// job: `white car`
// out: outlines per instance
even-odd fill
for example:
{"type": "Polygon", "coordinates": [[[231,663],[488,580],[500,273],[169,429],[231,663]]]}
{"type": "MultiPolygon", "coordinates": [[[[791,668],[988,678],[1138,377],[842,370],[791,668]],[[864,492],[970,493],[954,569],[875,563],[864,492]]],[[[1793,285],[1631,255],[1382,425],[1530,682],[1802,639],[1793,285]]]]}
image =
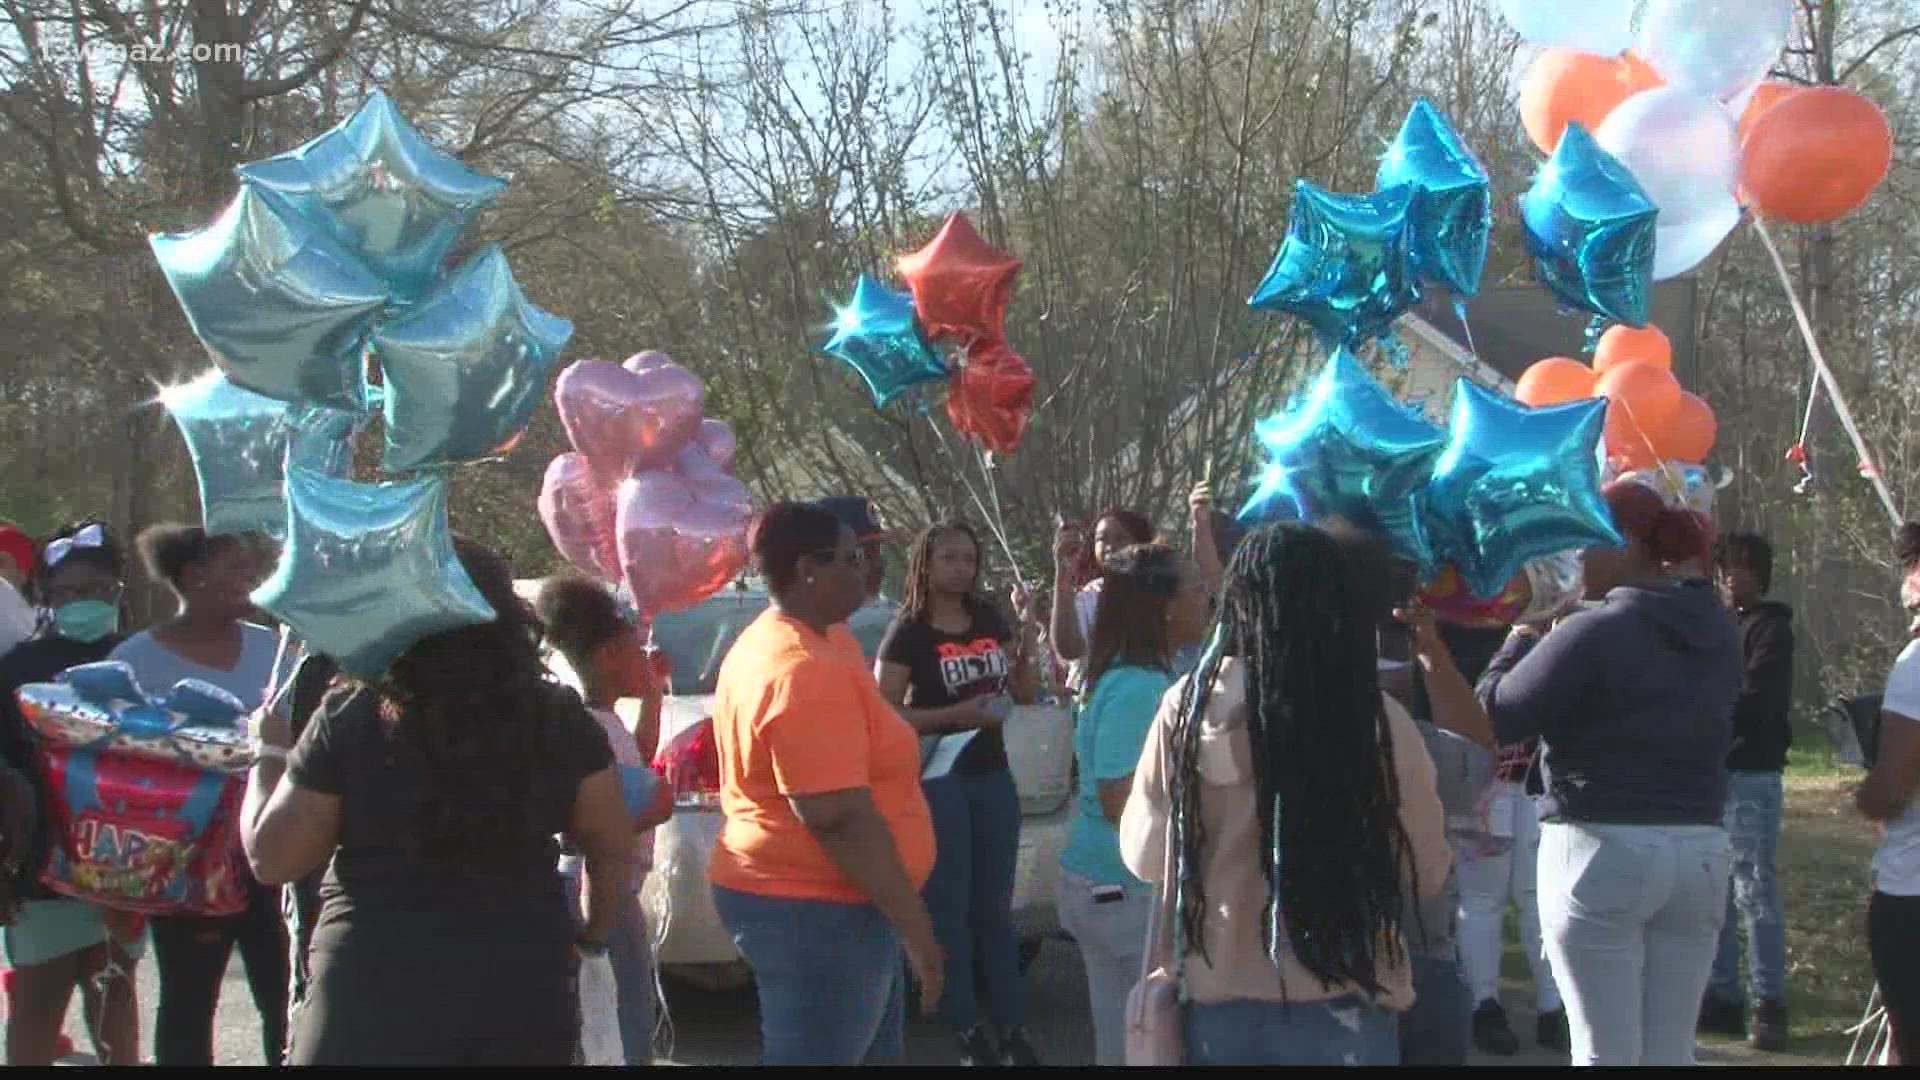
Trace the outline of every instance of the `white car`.
{"type": "MultiPolygon", "coordinates": [[[[722,592],[689,612],[663,614],[654,621],[654,643],[667,651],[673,663],[672,691],[663,702],[660,748],[653,765],[674,786],[676,811],[672,819],[656,830],[653,869],[643,884],[642,901],[656,940],[656,960],[665,974],[713,990],[745,984],[751,976],[715,909],[707,876],[708,859],[723,824],[718,804],[720,778],[710,713],[719,666],[736,637],[769,603],[760,587],[742,586],[722,592]]],[[[1056,904],[1059,857],[1067,835],[1074,771],[1071,717],[1063,706],[1018,706],[1002,728],[1023,812],[1013,904],[1023,969],[1058,927],[1056,904]]],[[[873,657],[897,606],[882,600],[859,609],[848,623],[867,656],[873,657]]],[[[560,658],[549,661],[562,681],[578,686],[560,658]]]]}

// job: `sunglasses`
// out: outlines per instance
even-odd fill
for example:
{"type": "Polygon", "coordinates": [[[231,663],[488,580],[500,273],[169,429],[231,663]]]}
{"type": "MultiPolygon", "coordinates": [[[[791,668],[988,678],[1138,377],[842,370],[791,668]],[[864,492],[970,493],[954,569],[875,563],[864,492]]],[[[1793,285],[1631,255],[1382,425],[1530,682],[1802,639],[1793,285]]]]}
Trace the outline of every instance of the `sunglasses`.
{"type": "Polygon", "coordinates": [[[838,549],[825,549],[807,553],[809,557],[827,565],[839,563],[856,569],[865,567],[868,556],[861,548],[856,547],[843,552],[838,549]]]}

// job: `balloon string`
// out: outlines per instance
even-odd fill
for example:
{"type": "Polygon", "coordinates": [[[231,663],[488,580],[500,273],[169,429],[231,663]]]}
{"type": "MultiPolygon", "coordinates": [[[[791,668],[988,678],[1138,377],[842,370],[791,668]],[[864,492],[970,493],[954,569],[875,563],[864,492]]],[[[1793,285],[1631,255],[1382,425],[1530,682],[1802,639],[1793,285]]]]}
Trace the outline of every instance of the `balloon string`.
{"type": "MultiPolygon", "coordinates": [[[[1027,587],[998,514],[989,508],[980,495],[938,423],[929,416],[928,422],[938,442],[954,468],[976,508],[985,520],[990,533],[999,545],[1007,558],[1017,585],[1025,592],[1027,587]]],[[[990,476],[988,482],[991,488],[990,476]]]]}
{"type": "Polygon", "coordinates": [[[1453,310],[1462,327],[1468,351],[1471,356],[1477,363],[1480,359],[1472,332],[1465,298],[1455,294],[1453,298],[1453,310]]]}
{"type": "Polygon", "coordinates": [[[283,667],[289,653],[291,638],[291,627],[283,621],[279,627],[277,648],[270,671],[270,681],[263,695],[264,707],[270,711],[278,707],[287,690],[291,688],[293,681],[291,677],[284,672],[283,667]]]}
{"type": "Polygon", "coordinates": [[[1799,329],[1808,348],[1816,372],[1858,456],[1860,470],[1871,483],[1895,526],[1899,526],[1903,519],[1890,491],[1873,460],[1866,442],[1861,434],[1813,331],[1810,319],[1794,287],[1786,265],[1761,216],[1755,213],[1750,219],[1769,254],[1792,307],[1799,329]]]}

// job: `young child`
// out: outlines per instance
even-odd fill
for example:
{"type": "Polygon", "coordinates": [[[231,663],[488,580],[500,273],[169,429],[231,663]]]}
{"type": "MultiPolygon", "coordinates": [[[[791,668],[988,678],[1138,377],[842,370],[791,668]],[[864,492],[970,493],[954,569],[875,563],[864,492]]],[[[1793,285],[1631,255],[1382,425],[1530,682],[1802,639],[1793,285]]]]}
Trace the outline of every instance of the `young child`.
{"type": "MultiPolygon", "coordinates": [[[[550,645],[563,656],[578,677],[587,705],[607,733],[635,821],[634,874],[608,947],[616,983],[621,1034],[628,1066],[650,1065],[656,1011],[650,934],[638,894],[652,860],[652,830],[672,815],[672,792],[649,767],[659,737],[663,656],[649,649],[635,625],[626,621],[613,594],[598,583],[579,577],[560,577],[545,582],[535,603],[550,645]],[[622,698],[637,698],[642,705],[637,726],[630,731],[613,709],[622,698]]],[[[569,858],[561,866],[575,897],[585,896],[584,867],[569,858]]]]}

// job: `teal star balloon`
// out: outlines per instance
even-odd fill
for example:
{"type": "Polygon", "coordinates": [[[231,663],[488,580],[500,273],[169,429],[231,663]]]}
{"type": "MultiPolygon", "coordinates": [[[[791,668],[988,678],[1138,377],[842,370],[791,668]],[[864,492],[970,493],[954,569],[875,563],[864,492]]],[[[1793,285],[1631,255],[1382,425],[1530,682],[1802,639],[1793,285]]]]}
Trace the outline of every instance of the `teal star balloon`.
{"type": "Polygon", "coordinates": [[[884,408],[917,383],[949,379],[952,373],[922,333],[915,317],[913,298],[908,291],[891,289],[869,275],[860,275],[850,302],[835,307],[835,333],[822,348],[854,368],[866,383],[878,407],[884,408]]]}
{"type": "Polygon", "coordinates": [[[1599,446],[1605,423],[1605,399],[1592,399],[1535,409],[1461,378],[1458,382],[1449,422],[1449,441],[1435,464],[1423,501],[1426,527],[1439,559],[1453,561],[1471,592],[1480,597],[1494,597],[1528,560],[1572,549],[1623,544],[1601,492],[1599,446]]]}
{"type": "Polygon", "coordinates": [[[1412,209],[1416,188],[1409,183],[1366,194],[1332,193],[1305,180],[1297,180],[1287,236],[1268,271],[1247,303],[1253,308],[1292,314],[1314,328],[1326,346],[1353,346],[1387,333],[1395,319],[1422,296],[1415,260],[1412,209]]]}
{"type": "Polygon", "coordinates": [[[355,253],[406,302],[421,296],[431,287],[446,256],[473,217],[497,198],[506,182],[477,173],[455,157],[436,149],[412,126],[383,92],[375,91],[353,117],[294,150],[238,168],[243,177],[278,194],[355,253]]]}
{"type": "Polygon", "coordinates": [[[196,476],[205,528],[212,533],[266,532],[279,537],[286,527],[284,470],[288,461],[335,476],[345,476],[350,469],[354,415],[343,411],[296,405],[259,395],[236,385],[215,369],[188,383],[164,389],[158,398],[173,420],[187,446],[196,476]]]}
{"type": "Polygon", "coordinates": [[[365,342],[390,297],[382,283],[325,232],[308,221],[276,195],[250,184],[246,183],[214,222],[195,232],[151,235],[150,245],[192,328],[223,372],[238,385],[271,398],[348,409],[361,408],[361,360],[365,342]]]}
{"type": "Polygon", "coordinates": [[[1447,439],[1443,432],[1380,385],[1353,354],[1342,348],[1334,353],[1303,399],[1286,412],[1257,422],[1255,435],[1270,459],[1259,486],[1238,517],[1246,523],[1298,519],[1314,522],[1335,516],[1382,533],[1400,557],[1429,566],[1433,557],[1417,511],[1417,500],[1447,439]]]}
{"type": "Polygon", "coordinates": [[[385,380],[386,441],[382,468],[391,473],[476,461],[504,454],[519,440],[544,396],[554,367],[573,330],[571,322],[545,312],[526,299],[498,245],[489,245],[466,261],[454,275],[409,312],[381,326],[373,340],[373,352],[385,380]]]}
{"type": "Polygon", "coordinates": [[[491,621],[496,615],[466,574],[452,547],[444,479],[437,476],[410,482],[360,484],[296,466],[287,469],[288,529],[282,557],[272,576],[252,594],[253,602],[289,625],[312,650],[330,656],[348,673],[367,679],[378,678],[411,645],[434,634],[491,621]]]}

